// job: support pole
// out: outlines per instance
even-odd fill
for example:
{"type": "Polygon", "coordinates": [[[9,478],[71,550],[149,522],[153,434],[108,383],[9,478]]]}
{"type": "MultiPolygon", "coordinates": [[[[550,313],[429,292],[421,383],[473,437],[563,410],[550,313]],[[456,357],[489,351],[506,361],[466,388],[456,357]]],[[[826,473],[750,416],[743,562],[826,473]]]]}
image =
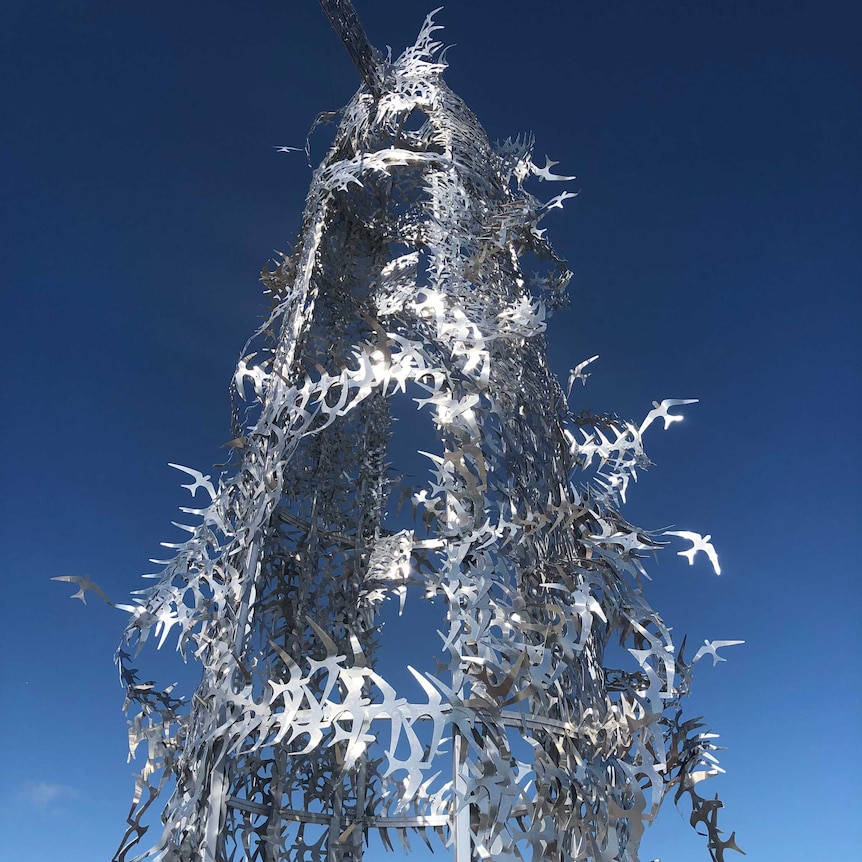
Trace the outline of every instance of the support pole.
{"type": "Polygon", "coordinates": [[[452,825],[454,836],[454,862],[472,862],[470,827],[470,810],[469,805],[464,804],[467,794],[466,763],[466,743],[457,728],[453,726],[453,770],[454,802],[453,821],[452,825]]]}
{"type": "Polygon", "coordinates": [[[346,48],[364,83],[376,98],[382,92],[382,59],[380,54],[370,43],[359,18],[350,0],[320,0],[321,7],[346,48]]]}
{"type": "Polygon", "coordinates": [[[341,832],[341,822],[343,795],[343,786],[341,777],[333,776],[333,781],[337,780],[334,791],[332,805],[332,812],[328,827],[327,850],[327,862],[342,862],[342,855],[338,840],[341,832]]]}

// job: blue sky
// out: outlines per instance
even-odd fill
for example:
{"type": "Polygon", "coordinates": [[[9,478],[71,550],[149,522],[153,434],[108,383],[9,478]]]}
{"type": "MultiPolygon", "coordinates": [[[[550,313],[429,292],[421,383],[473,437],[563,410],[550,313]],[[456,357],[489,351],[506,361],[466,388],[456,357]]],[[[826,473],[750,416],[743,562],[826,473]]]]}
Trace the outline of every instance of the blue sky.
{"type": "MultiPolygon", "coordinates": [[[[721,556],[723,575],[663,552],[646,595],[669,623],[696,645],[706,638],[744,639],[715,670],[700,664],[689,708],[720,732],[726,775],[711,782],[725,801],[724,821],[753,860],[852,859],[862,838],[857,813],[862,807],[853,754],[860,727],[859,500],[860,154],[858,11],[851,2],[521,2],[452,3],[438,15],[451,49],[447,79],[481,118],[492,139],[529,130],[581,193],[547,224],[555,245],[574,269],[570,309],[551,319],[550,352],[558,374],[595,353],[601,356],[576,405],[640,419],[655,399],[697,397],[684,422],[646,439],[654,467],[630,493],[629,519],[641,525],[710,532],[721,556]]],[[[139,587],[186,496],[169,461],[209,470],[229,436],[228,385],[239,350],[265,308],[256,276],[274,249],[285,249],[297,230],[310,172],[301,154],[277,154],[274,145],[301,146],[317,113],[344,105],[358,84],[351,64],[314,0],[257,3],[7,0],[0,15],[0,143],[3,234],[3,540],[2,713],[4,767],[0,781],[0,856],[39,862],[87,862],[112,856],[133,788],[125,758],[125,725],[112,657],[125,617],[93,600],[84,609],[51,576],[89,573],[117,602],[139,587]]],[[[373,43],[398,50],[412,42],[430,3],[355,1],[373,43]]],[[[702,842],[670,804],[644,842],[643,858],[677,862],[708,858],[702,842]]],[[[162,682],[174,671],[171,655],[147,659],[162,682]]],[[[320,158],[326,139],[312,139],[312,155],[320,158]]]]}

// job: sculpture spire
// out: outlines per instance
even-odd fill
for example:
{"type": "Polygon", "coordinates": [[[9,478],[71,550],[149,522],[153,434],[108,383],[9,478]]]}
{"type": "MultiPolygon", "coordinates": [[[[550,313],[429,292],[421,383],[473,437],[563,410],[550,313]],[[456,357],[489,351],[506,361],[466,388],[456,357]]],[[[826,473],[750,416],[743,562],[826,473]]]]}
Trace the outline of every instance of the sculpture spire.
{"type": "Polygon", "coordinates": [[[351,0],[320,0],[321,6],[339,37],[345,46],[364,83],[375,97],[380,95],[382,86],[382,58],[379,53],[369,41],[351,0]]]}
{"type": "MultiPolygon", "coordinates": [[[[571,194],[542,203],[524,187],[529,177],[566,181],[532,161],[532,140],[518,138],[493,147],[475,116],[441,79],[445,66],[430,15],[413,46],[382,70],[349,2],[321,0],[376,100],[362,88],[344,109],[334,143],[311,181],[297,249],[261,275],[274,309],[237,365],[233,389],[239,404],[232,467],[217,480],[180,466],[209,498],[152,587],[138,594],[117,660],[129,702],[138,709],[130,724],[131,750],[145,743],[146,753],[118,862],[124,862],[145,831],[141,817],[165,786],[172,790],[162,817],[164,830],[144,859],[168,862],[358,862],[370,841],[408,851],[411,837],[452,847],[457,861],[541,859],[545,862],[635,862],[641,834],[667,794],[688,798],[715,862],[735,843],[722,840],[716,824],[718,801],[699,796],[698,783],[718,772],[713,738],[698,721],[683,721],[680,705],[690,686],[692,663],[640,591],[645,562],[660,543],[619,514],[631,479],[648,464],[640,433],[690,399],[667,399],[641,424],[569,410],[568,398],[548,365],[544,335],[547,316],[561,301],[570,274],[538,223],[571,194]],[[376,660],[387,645],[379,614],[385,601],[397,601],[407,615],[437,610],[438,672],[418,655],[409,669],[421,693],[411,700],[399,694],[376,660]],[[416,488],[389,466],[390,403],[407,400],[434,439],[430,481],[416,488]],[[202,682],[187,700],[140,679],[131,662],[150,635],[162,645],[175,631],[180,652],[202,663],[202,682]],[[407,495],[415,505],[413,523],[397,515],[396,500],[407,495]]],[[[574,369],[571,380],[583,379],[589,359],[574,369]]]]}

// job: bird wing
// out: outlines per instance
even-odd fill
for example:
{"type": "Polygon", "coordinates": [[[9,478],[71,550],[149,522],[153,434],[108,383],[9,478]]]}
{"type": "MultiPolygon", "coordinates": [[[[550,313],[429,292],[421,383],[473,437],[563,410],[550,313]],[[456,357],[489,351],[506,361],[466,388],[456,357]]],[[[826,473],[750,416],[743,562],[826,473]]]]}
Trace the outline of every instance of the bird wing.
{"type": "Polygon", "coordinates": [[[543,168],[539,168],[531,162],[528,163],[532,173],[540,178],[540,180],[549,181],[569,181],[577,178],[574,176],[568,176],[558,175],[551,173],[550,168],[559,163],[551,160],[546,154],[545,161],[547,162],[543,168]]]}
{"type": "Polygon", "coordinates": [[[701,551],[705,553],[710,561],[717,575],[721,575],[721,569],[719,564],[717,552],[712,544],[703,536],[697,533],[690,531],[665,531],[663,535],[674,535],[692,542],[693,547],[684,551],[678,552],[679,555],[684,555],[688,557],[690,564],[693,564],[695,554],[701,551]]]}
{"type": "Polygon", "coordinates": [[[707,542],[703,549],[710,561],[715,571],[716,575],[721,575],[721,570],[717,553],[714,547],[711,543],[707,542]]]}
{"type": "Polygon", "coordinates": [[[692,665],[701,659],[704,655],[709,654],[713,656],[713,666],[717,665],[718,662],[727,660],[722,656],[718,655],[717,650],[724,647],[743,644],[743,640],[719,640],[711,641],[705,640],[703,645],[695,655],[692,660],[692,665]]]}
{"type": "Polygon", "coordinates": [[[698,399],[664,399],[659,406],[665,410],[671,407],[698,403],[698,399]]]}
{"type": "Polygon", "coordinates": [[[665,422],[665,430],[671,422],[681,420],[682,416],[676,416],[668,413],[669,408],[688,404],[697,403],[697,399],[664,399],[661,403],[653,402],[654,407],[647,415],[644,419],[639,429],[639,433],[643,433],[656,419],[663,418],[665,422]]]}
{"type": "Polygon", "coordinates": [[[205,476],[200,471],[177,464],[168,462],[168,466],[181,471],[192,477],[195,482],[185,485],[180,486],[190,490],[190,493],[195,497],[197,488],[201,486],[210,496],[213,500],[216,495],[215,489],[210,480],[209,475],[205,476]]]}
{"type": "Polygon", "coordinates": [[[570,394],[575,381],[576,380],[580,379],[585,386],[588,375],[590,374],[584,374],[584,369],[597,359],[600,357],[596,355],[580,363],[570,370],[568,381],[567,398],[570,394]]]}
{"type": "Polygon", "coordinates": [[[559,208],[563,209],[563,202],[568,199],[576,197],[576,193],[563,192],[544,205],[544,209],[559,208]]]}
{"type": "Polygon", "coordinates": [[[72,598],[80,598],[83,603],[86,604],[85,592],[88,590],[92,591],[107,604],[112,604],[100,587],[96,584],[87,576],[66,575],[68,576],[63,576],[51,577],[52,581],[76,583],[79,587],[79,592],[73,595],[72,598]]]}
{"type": "Polygon", "coordinates": [[[203,481],[203,475],[200,471],[177,464],[169,462],[168,466],[186,473],[198,482],[203,481]]]}
{"type": "Polygon", "coordinates": [[[703,538],[700,534],[689,531],[665,531],[663,535],[671,535],[679,537],[695,543],[702,540],[703,538]]]}

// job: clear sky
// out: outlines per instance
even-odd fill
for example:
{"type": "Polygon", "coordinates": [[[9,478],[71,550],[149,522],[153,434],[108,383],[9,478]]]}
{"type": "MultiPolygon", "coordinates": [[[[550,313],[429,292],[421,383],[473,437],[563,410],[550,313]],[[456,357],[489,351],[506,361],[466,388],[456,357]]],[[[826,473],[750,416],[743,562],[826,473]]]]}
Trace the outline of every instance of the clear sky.
{"type": "MultiPolygon", "coordinates": [[[[725,800],[724,822],[753,859],[787,862],[855,858],[862,838],[855,746],[860,734],[860,459],[860,152],[858,5],[851,2],[597,2],[460,2],[438,14],[451,49],[447,77],[496,139],[528,130],[564,174],[577,174],[579,195],[546,225],[574,272],[570,309],[551,320],[551,359],[560,374],[595,353],[601,357],[573,404],[641,419],[654,399],[697,397],[684,422],[646,438],[655,466],[630,493],[629,518],[639,525],[710,532],[722,558],[722,577],[664,551],[646,594],[679,636],[747,640],[714,669],[701,662],[688,708],[720,732],[726,774],[711,783],[725,800]]],[[[110,857],[121,835],[132,788],[113,652],[126,617],[93,599],[83,608],[52,575],[87,574],[121,602],[177,533],[168,523],[187,500],[169,460],[205,470],[223,457],[229,430],[228,385],[238,353],[265,308],[256,276],[274,249],[286,249],[297,231],[310,172],[301,154],[277,154],[275,145],[301,146],[317,113],[344,105],[358,84],[354,70],[315,1],[5,0],[0,16],[0,205],[2,209],[2,559],[0,857],[38,862],[92,862],[110,857]]],[[[430,2],[355,0],[372,42],[398,52],[413,40],[430,2]]],[[[703,844],[671,803],[644,842],[643,859],[679,862],[708,858],[703,844]]],[[[173,670],[170,655],[147,659],[162,682],[173,670]]],[[[312,157],[321,156],[326,136],[312,138],[312,157]]]]}

